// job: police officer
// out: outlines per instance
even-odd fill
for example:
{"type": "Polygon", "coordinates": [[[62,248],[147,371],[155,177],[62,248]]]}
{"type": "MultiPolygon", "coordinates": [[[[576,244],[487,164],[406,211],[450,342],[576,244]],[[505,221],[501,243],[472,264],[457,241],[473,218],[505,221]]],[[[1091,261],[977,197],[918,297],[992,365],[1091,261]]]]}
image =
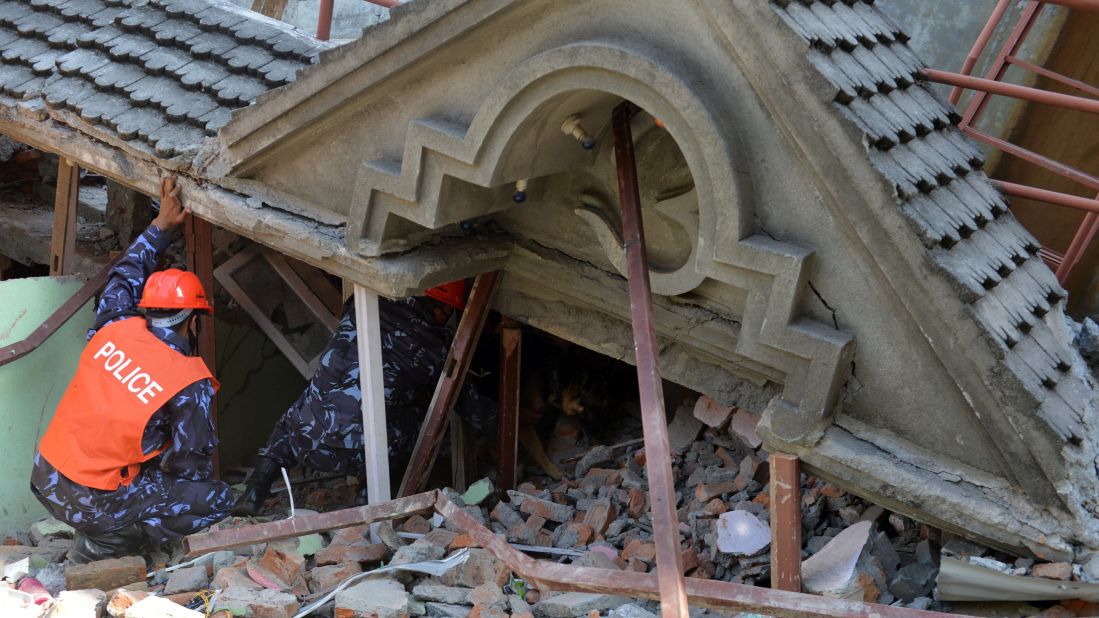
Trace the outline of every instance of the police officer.
{"type": "MultiPolygon", "coordinates": [[[[306,389],[278,421],[233,511],[233,515],[250,516],[259,512],[280,467],[291,468],[301,465],[320,471],[363,477],[365,464],[355,313],[353,299],[348,299],[338,326],[321,357],[319,365],[306,389]]],[[[464,285],[449,284],[428,291],[433,298],[415,297],[393,301],[380,299],[379,306],[388,447],[391,471],[400,471],[409,457],[436,386],[452,335],[444,323],[451,309],[462,307],[464,285]]],[[[454,411],[470,422],[477,431],[489,436],[495,422],[496,404],[467,381],[454,411]]],[[[357,502],[365,503],[365,486],[363,482],[357,502]]]]}
{"type": "Polygon", "coordinates": [[[76,371],[38,447],[31,478],[31,491],[51,514],[76,529],[76,538],[68,558],[77,564],[130,553],[198,531],[226,517],[233,504],[229,486],[213,479],[212,455],[215,443],[210,406],[217,384],[202,360],[193,356],[196,312],[213,313],[201,284],[195,274],[174,269],[151,273],[189,211],[182,207],[175,178],[168,177],[160,185],[160,213],[113,268],[97,308],[96,319],[76,371]]]}

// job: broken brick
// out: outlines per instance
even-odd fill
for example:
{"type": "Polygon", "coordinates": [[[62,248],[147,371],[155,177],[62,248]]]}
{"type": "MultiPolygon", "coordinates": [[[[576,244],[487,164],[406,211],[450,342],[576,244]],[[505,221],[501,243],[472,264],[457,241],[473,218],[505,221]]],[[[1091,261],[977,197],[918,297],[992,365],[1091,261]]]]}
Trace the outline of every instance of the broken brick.
{"type": "Polygon", "coordinates": [[[366,541],[370,528],[369,524],[344,528],[334,531],[329,546],[336,545],[349,545],[366,541]]]}
{"type": "Polygon", "coordinates": [[[575,511],[572,507],[530,496],[514,491],[507,491],[513,503],[518,503],[520,511],[532,515],[536,515],[550,521],[561,523],[566,523],[570,521],[575,511]]]}
{"type": "Polygon", "coordinates": [[[478,544],[471,535],[464,533],[456,536],[446,547],[448,552],[454,550],[469,547],[478,547],[478,544]]]}
{"type": "Polygon", "coordinates": [[[711,500],[702,507],[702,511],[708,514],[716,517],[716,516],[720,515],[728,510],[727,505],[721,500],[716,498],[711,500]]]}
{"type": "Polygon", "coordinates": [[[145,561],[139,557],[132,556],[99,561],[79,565],[71,564],[65,569],[66,589],[73,590],[91,589],[110,590],[135,582],[144,581],[146,574],[145,561]]]}
{"type": "Polygon", "coordinates": [[[732,416],[729,426],[729,433],[735,436],[746,446],[751,449],[757,449],[763,444],[757,433],[756,428],[760,419],[759,415],[749,411],[741,409],[737,409],[732,416]]]}
{"type": "Polygon", "coordinates": [[[695,498],[699,503],[705,503],[724,494],[737,492],[736,482],[731,480],[717,483],[707,484],[701,484],[696,487],[695,498]]]}
{"type": "Polygon", "coordinates": [[[1059,562],[1057,563],[1047,563],[1037,564],[1032,567],[1031,576],[1066,581],[1071,579],[1072,571],[1072,565],[1065,562],[1059,562]]]}
{"type": "Polygon", "coordinates": [[[243,568],[237,567],[227,567],[219,569],[215,575],[213,582],[214,587],[221,589],[236,587],[247,589],[259,589],[263,587],[254,581],[248,576],[243,568]]]}
{"type": "Polygon", "coordinates": [[[509,571],[505,565],[497,560],[486,550],[478,548],[471,548],[465,562],[453,568],[441,576],[440,580],[443,585],[473,588],[487,582],[495,582],[502,577],[506,580],[509,571]]]}
{"type": "Polygon", "coordinates": [[[583,523],[591,527],[596,535],[602,535],[607,529],[610,523],[616,517],[616,510],[609,500],[603,499],[595,501],[586,512],[584,518],[583,523]]]}
{"type": "Polygon", "coordinates": [[[261,556],[249,562],[246,568],[249,576],[265,587],[285,591],[294,588],[302,578],[304,574],[305,558],[301,555],[283,552],[268,546],[261,556]]]}
{"type": "Polygon", "coordinates": [[[539,534],[543,531],[543,527],[546,522],[545,518],[535,515],[531,515],[522,525],[514,529],[511,536],[515,542],[530,545],[537,545],[539,542],[539,534]]]}
{"type": "Polygon", "coordinates": [[[222,610],[228,610],[232,616],[249,616],[257,618],[292,618],[300,609],[300,604],[294,595],[288,593],[268,589],[250,590],[243,588],[236,587],[223,590],[214,602],[213,613],[222,610]]]}
{"type": "Polygon", "coordinates": [[[365,542],[361,542],[349,545],[329,546],[317,552],[315,556],[317,565],[333,565],[347,562],[378,563],[386,557],[388,549],[384,544],[372,544],[365,542]]]}
{"type": "Polygon", "coordinates": [[[709,427],[720,427],[725,423],[733,412],[733,407],[720,404],[709,396],[703,395],[696,402],[693,409],[693,416],[709,427]]]}
{"type": "Polygon", "coordinates": [[[422,516],[418,514],[415,514],[407,519],[399,528],[400,531],[419,534],[428,534],[432,529],[431,524],[422,516]]]}
{"type": "Polygon", "coordinates": [[[590,487],[612,487],[617,485],[621,480],[622,476],[620,470],[601,468],[591,468],[587,473],[581,482],[581,486],[590,487]]]}
{"type": "Polygon", "coordinates": [[[492,519],[499,522],[509,529],[523,524],[523,519],[520,514],[505,502],[499,501],[493,509],[490,515],[492,519]]]}
{"type": "Polygon", "coordinates": [[[629,517],[636,519],[640,518],[649,508],[648,493],[638,488],[630,488],[628,491],[628,513],[629,517]]]}
{"type": "Polygon", "coordinates": [[[489,607],[503,609],[508,606],[507,598],[499,587],[496,586],[494,582],[487,582],[473,589],[468,593],[467,602],[474,605],[481,605],[489,607]]]}
{"type": "Polygon", "coordinates": [[[409,603],[410,597],[401,583],[391,579],[383,578],[379,579],[367,579],[336,594],[334,617],[339,618],[408,618],[410,611],[409,603]]]}
{"type": "Polygon", "coordinates": [[[715,450],[715,455],[721,460],[723,468],[732,469],[737,468],[737,464],[730,454],[723,447],[717,447],[715,450]]]}
{"type": "Polygon", "coordinates": [[[358,562],[353,561],[341,563],[337,565],[319,566],[309,572],[309,589],[311,593],[325,592],[333,589],[348,578],[362,572],[362,567],[358,562]]]}
{"type": "Polygon", "coordinates": [[[846,493],[844,490],[837,486],[827,482],[819,491],[820,495],[831,498],[838,498],[846,493]]]}

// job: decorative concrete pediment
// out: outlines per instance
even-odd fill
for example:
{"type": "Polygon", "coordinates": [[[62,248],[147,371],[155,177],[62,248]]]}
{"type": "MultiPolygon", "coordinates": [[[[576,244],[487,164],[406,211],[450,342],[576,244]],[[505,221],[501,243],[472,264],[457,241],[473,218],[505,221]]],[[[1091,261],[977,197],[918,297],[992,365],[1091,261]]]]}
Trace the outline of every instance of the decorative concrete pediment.
{"type": "MultiPolygon", "coordinates": [[[[897,29],[866,1],[659,0],[413,0],[353,43],[323,52],[288,85],[259,95],[202,145],[190,168],[200,215],[392,296],[491,269],[505,270],[496,308],[516,318],[629,362],[632,352],[609,111],[626,99],[642,109],[633,119],[644,218],[648,236],[664,376],[723,401],[765,412],[760,434],[771,448],[796,452],[820,475],[924,521],[1018,551],[1060,558],[1098,546],[1094,384],[1074,349],[1063,313],[1064,292],[1037,256],[1038,247],[983,176],[981,152],[954,128],[952,112],[918,79],[919,64],[897,29]]],[[[53,138],[51,148],[80,155],[113,177],[127,174],[110,149],[75,148],[53,138]]],[[[28,124],[0,118],[0,129],[34,133],[28,124]]],[[[56,137],[68,128],[53,124],[36,129],[56,137]]]]}

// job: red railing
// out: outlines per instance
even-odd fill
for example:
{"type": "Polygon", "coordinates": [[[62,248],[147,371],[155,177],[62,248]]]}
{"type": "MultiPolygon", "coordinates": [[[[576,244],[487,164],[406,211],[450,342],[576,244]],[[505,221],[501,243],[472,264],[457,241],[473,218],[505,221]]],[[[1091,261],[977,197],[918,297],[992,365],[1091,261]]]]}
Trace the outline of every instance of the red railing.
{"type": "MultiPolygon", "coordinates": [[[[932,81],[953,86],[949,99],[952,104],[957,104],[964,88],[976,91],[963,113],[959,128],[969,136],[993,147],[1099,192],[1099,178],[1018,145],[977,130],[973,126],[987,107],[990,95],[1006,96],[1099,115],[1099,88],[1020,59],[1017,54],[1044,6],[1050,4],[1083,10],[1099,11],[1099,0],[1029,0],[1012,31],[996,55],[983,78],[971,76],[975,63],[986,50],[993,32],[1000,23],[1013,0],[999,0],[982,31],[978,36],[959,73],[928,69],[923,73],[932,81]],[[1009,66],[1018,67],[1075,89],[1089,96],[1076,96],[1053,92],[1044,89],[1007,83],[1002,80],[1009,66]]],[[[1068,248],[1062,253],[1044,246],[1039,253],[1063,285],[1099,230],[1099,194],[1091,198],[1004,181],[993,181],[1006,194],[1085,211],[1086,215],[1076,231],[1068,248]]]]}

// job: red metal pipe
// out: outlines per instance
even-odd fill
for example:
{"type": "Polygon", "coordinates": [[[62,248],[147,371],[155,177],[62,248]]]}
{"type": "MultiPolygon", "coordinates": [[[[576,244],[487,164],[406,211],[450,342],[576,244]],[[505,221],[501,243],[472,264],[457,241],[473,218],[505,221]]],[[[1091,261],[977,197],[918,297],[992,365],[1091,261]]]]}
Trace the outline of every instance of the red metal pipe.
{"type": "MultiPolygon", "coordinates": [[[[961,75],[970,75],[977,60],[984,51],[995,29],[1009,5],[1011,4],[1011,0],[1000,0],[997,4],[966,58],[960,71],[961,75]]],[[[962,91],[961,87],[955,85],[949,96],[949,102],[953,105],[957,104],[962,91]]]]}
{"type": "Polygon", "coordinates": [[[326,41],[330,39],[331,29],[333,14],[334,0],[320,0],[319,10],[316,34],[317,39],[326,41]]]}
{"type": "MultiPolygon", "coordinates": [[[[1020,17],[1014,29],[997,54],[986,73],[985,78],[993,80],[1003,80],[1007,67],[1006,57],[1015,56],[1036,19],[1043,4],[1037,0],[1030,0],[1020,17]]],[[[978,92],[971,100],[959,126],[968,126],[976,122],[987,104],[988,98],[986,93],[978,92]]]]}
{"type": "Polygon", "coordinates": [[[1008,56],[1007,62],[1071,87],[1094,96],[1099,97],[1099,89],[1089,84],[1066,76],[1051,70],[1041,67],[1020,59],[1013,56],[1008,56]]]}
{"type": "Polygon", "coordinates": [[[1055,273],[1059,282],[1063,285],[1089,245],[1099,230],[1099,213],[1088,212],[1065,253],[1062,261],[1055,273]]]}
{"type": "Polygon", "coordinates": [[[392,9],[400,4],[400,0],[366,0],[366,1],[376,5],[392,9]]]}
{"type": "Polygon", "coordinates": [[[1063,193],[994,179],[990,181],[1003,192],[1010,195],[1044,202],[1060,206],[1068,207],[1086,211],[1099,213],[1099,203],[1096,199],[1082,197],[1063,193]]]}
{"type": "Polygon", "coordinates": [[[617,171],[624,244],[627,256],[627,274],[639,388],[654,540],[656,544],[656,564],[663,618],[676,618],[688,615],[687,595],[682,569],[682,563],[668,432],[652,306],[652,298],[641,211],[635,156],[630,122],[632,105],[625,101],[612,111],[615,162],[617,171]]]}
{"type": "Polygon", "coordinates": [[[1099,11],[1099,0],[1043,0],[1045,3],[1059,5],[1064,7],[1090,11],[1099,11]]]}
{"type": "MultiPolygon", "coordinates": [[[[921,71],[931,81],[978,90],[985,93],[1002,95],[1034,102],[1055,105],[1079,111],[1099,114],[1099,100],[1052,92],[1030,87],[1006,83],[989,79],[981,78],[928,68],[921,71]]],[[[971,124],[962,120],[965,125],[971,124]]]]}
{"type": "Polygon", "coordinates": [[[518,436],[522,331],[513,319],[505,317],[501,324],[501,361],[499,387],[499,408],[497,488],[502,490],[515,489],[518,477],[518,436]]]}
{"type": "Polygon", "coordinates": [[[1081,184],[1091,189],[1099,191],[1099,178],[1081,171],[1073,167],[1054,160],[1025,148],[977,130],[970,126],[964,128],[964,132],[969,136],[995,147],[1007,153],[1081,184]]]}

